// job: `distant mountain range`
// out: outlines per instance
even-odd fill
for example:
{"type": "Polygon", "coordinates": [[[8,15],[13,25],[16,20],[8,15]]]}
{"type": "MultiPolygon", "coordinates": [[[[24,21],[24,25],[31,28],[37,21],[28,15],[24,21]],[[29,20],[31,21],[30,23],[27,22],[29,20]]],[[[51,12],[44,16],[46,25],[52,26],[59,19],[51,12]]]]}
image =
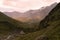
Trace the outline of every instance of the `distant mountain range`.
{"type": "Polygon", "coordinates": [[[52,5],[45,7],[40,8],[42,9],[34,10],[30,10],[26,12],[22,13],[16,11],[10,12],[4,12],[4,14],[6,14],[8,16],[20,21],[25,22],[27,21],[30,22],[28,21],[32,22],[30,21],[36,22],[37,19],[38,21],[38,22],[42,20],[47,14],[48,16],[48,14],[57,4],[58,3],[53,3],[52,5]]]}

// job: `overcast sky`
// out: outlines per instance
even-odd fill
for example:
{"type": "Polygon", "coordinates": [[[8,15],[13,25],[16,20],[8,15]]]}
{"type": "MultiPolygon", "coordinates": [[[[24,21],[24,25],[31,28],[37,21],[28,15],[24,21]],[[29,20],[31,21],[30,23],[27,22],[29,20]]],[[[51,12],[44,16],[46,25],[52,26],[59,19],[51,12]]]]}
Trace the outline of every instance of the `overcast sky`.
{"type": "Polygon", "coordinates": [[[23,12],[31,9],[38,9],[44,6],[47,6],[55,2],[60,2],[60,0],[0,0],[0,7],[1,9],[0,10],[5,11],[15,11],[13,10],[18,11],[19,11],[23,12]],[[2,8],[3,8],[3,9],[2,10],[2,8]]]}

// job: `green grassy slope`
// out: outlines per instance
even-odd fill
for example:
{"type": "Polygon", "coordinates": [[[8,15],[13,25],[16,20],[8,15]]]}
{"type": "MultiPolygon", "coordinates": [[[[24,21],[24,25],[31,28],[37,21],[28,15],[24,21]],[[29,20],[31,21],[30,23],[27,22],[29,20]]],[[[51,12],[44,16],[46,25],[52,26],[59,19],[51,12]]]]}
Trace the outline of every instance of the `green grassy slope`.
{"type": "MultiPolygon", "coordinates": [[[[35,30],[32,29],[36,29],[32,27],[32,28],[29,28],[29,24],[28,23],[24,23],[17,20],[13,19],[4,14],[4,13],[0,12],[0,34],[4,34],[4,31],[7,34],[7,31],[8,33],[11,31],[18,29],[19,30],[20,29],[20,30],[23,30],[28,33],[28,32],[32,32],[35,31],[35,30]],[[32,30],[33,30],[33,31],[32,30]]],[[[30,25],[30,26],[33,26],[33,25],[30,25]]],[[[35,24],[34,25],[35,25],[35,24]]]]}
{"type": "Polygon", "coordinates": [[[33,22],[35,23],[23,22],[19,21],[7,16],[8,15],[3,14],[5,13],[0,12],[0,22],[3,21],[1,22],[5,21],[6,23],[6,21],[12,24],[16,27],[19,27],[25,30],[25,29],[29,30],[28,29],[37,29],[39,27],[37,27],[38,23],[33,22]],[[36,28],[35,28],[35,27],[36,27],[36,28]]]}
{"type": "MultiPolygon", "coordinates": [[[[0,13],[0,37],[1,37],[5,35],[7,36],[9,34],[16,30],[20,30],[17,28],[17,23],[18,21],[9,17],[1,12],[0,13]]],[[[20,21],[19,23],[21,23],[20,21]]]]}
{"type": "Polygon", "coordinates": [[[15,40],[39,40],[37,39],[42,40],[60,40],[60,2],[56,7],[52,9],[52,10],[49,14],[49,15],[44,18],[46,19],[43,19],[40,23],[39,27],[41,30],[39,31],[33,32],[19,37],[18,38],[17,36],[15,40]],[[41,29],[41,28],[42,28],[43,29],[41,29]],[[44,37],[45,37],[45,38],[44,39],[44,37]]]}

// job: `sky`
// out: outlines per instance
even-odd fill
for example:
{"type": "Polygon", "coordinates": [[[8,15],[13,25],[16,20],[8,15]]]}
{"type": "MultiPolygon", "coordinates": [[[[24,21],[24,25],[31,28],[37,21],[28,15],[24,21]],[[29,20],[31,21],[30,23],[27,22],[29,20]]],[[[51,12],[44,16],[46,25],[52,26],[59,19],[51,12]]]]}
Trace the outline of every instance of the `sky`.
{"type": "Polygon", "coordinates": [[[44,6],[48,6],[55,2],[60,2],[60,0],[0,0],[0,11],[16,11],[23,12],[33,9],[33,10],[38,9],[44,6]]]}

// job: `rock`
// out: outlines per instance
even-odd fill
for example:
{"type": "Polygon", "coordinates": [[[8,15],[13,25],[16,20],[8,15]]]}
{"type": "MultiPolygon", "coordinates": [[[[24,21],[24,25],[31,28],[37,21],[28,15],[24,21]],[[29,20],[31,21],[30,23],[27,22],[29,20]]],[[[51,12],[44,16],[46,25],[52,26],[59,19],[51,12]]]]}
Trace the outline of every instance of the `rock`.
{"type": "Polygon", "coordinates": [[[20,34],[23,35],[26,33],[24,31],[20,31],[20,34]]]}

